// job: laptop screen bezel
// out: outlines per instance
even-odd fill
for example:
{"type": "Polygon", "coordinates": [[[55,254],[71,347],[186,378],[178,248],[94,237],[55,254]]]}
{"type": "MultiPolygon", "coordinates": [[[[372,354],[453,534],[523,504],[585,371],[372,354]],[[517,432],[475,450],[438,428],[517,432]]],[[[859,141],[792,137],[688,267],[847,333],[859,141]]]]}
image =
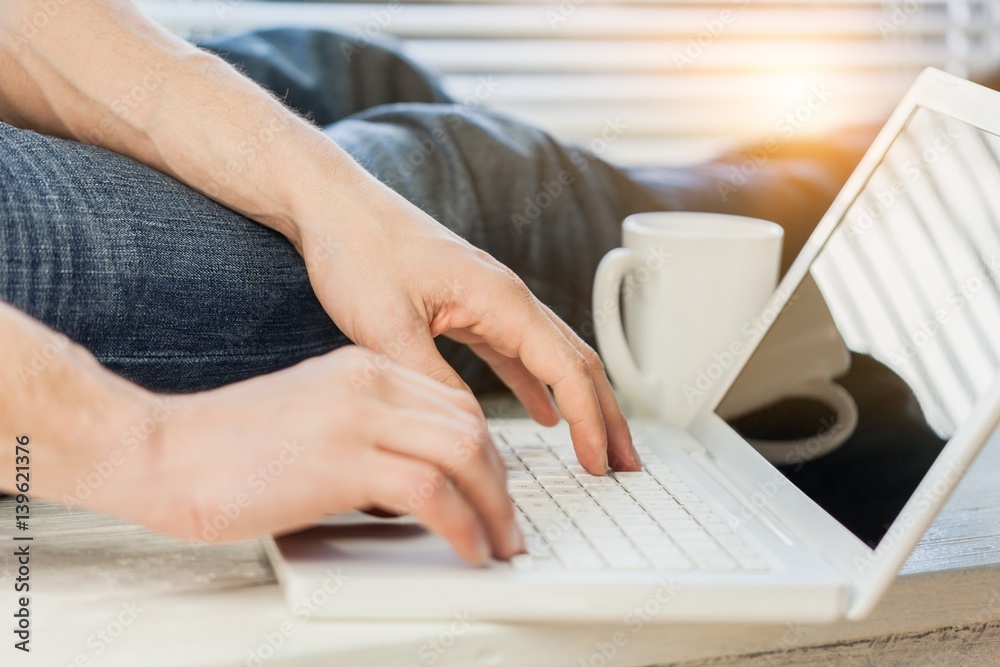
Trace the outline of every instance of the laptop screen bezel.
{"type": "MultiPolygon", "coordinates": [[[[871,549],[774,468],[714,413],[756,348],[766,336],[766,331],[749,344],[747,352],[707,394],[690,430],[713,455],[722,469],[730,465],[741,478],[774,481],[776,492],[765,507],[804,542],[818,549],[829,562],[852,583],[848,616],[856,618],[868,613],[894,578],[912,550],[929,527],[961,477],[1000,421],[1000,381],[994,383],[966,422],[956,431],[875,550],[871,549]]],[[[761,313],[778,312],[804,279],[819,254],[914,113],[921,108],[953,118],[974,127],[1000,136],[1000,94],[930,67],[921,74],[899,104],[787,272],[761,313]]]]}

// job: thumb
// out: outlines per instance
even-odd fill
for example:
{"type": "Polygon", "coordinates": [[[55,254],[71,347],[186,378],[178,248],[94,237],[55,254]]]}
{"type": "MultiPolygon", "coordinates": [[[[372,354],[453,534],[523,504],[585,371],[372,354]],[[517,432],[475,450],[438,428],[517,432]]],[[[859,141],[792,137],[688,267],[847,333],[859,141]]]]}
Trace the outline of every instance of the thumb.
{"type": "Polygon", "coordinates": [[[471,389],[441,355],[429,330],[424,326],[418,324],[411,329],[407,335],[397,338],[403,342],[394,346],[394,350],[375,350],[403,366],[450,387],[472,393],[471,389]]]}

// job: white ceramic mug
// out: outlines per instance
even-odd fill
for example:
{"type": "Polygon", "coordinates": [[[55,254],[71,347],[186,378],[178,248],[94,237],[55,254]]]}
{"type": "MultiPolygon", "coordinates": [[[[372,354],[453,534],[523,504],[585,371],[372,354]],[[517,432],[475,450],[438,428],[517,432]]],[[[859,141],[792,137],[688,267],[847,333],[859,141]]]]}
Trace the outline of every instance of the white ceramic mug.
{"type": "Polygon", "coordinates": [[[685,212],[660,212],[631,215],[623,223],[623,246],[605,255],[596,272],[593,297],[595,331],[598,347],[611,378],[635,415],[653,416],[684,429],[699,409],[701,403],[683,390],[705,369],[728,360],[727,367],[739,361],[729,352],[734,342],[742,341],[741,327],[759,313],[776,287],[784,231],[779,225],[764,220],[719,214],[685,212]]]}
{"type": "MultiPolygon", "coordinates": [[[[762,220],[728,215],[681,212],[637,214],[623,221],[623,247],[608,253],[596,270],[594,293],[595,334],[601,355],[618,391],[637,415],[651,416],[683,428],[690,423],[710,389],[703,384],[725,379],[730,366],[740,364],[766,326],[758,318],[776,287],[783,233],[779,226],[762,220]]],[[[772,463],[786,465],[817,458],[839,447],[853,432],[858,422],[857,406],[850,394],[834,381],[849,369],[850,356],[826,303],[814,280],[808,274],[776,320],[773,312],[766,322],[774,324],[716,411],[724,419],[737,418],[787,398],[813,398],[828,406],[837,415],[834,424],[826,424],[823,436],[777,441],[751,439],[751,443],[772,463]]]]}

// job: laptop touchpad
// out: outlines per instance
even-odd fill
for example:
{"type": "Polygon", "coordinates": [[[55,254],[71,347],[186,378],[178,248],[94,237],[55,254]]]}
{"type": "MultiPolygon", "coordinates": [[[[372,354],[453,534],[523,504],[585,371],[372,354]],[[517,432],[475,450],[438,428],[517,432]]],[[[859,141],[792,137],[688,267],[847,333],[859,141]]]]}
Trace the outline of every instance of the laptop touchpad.
{"type": "Polygon", "coordinates": [[[276,538],[279,547],[286,557],[293,555],[296,559],[381,564],[397,563],[408,567],[431,566],[452,567],[467,565],[455,553],[452,547],[444,538],[427,530],[412,517],[378,518],[359,513],[326,517],[322,523],[302,531],[276,538]]]}

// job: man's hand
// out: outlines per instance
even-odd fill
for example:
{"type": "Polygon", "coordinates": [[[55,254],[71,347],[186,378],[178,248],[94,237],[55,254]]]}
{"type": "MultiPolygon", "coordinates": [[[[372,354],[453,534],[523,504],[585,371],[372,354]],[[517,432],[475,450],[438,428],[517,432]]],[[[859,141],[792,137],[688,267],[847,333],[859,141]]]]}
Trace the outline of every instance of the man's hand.
{"type": "Polygon", "coordinates": [[[14,492],[14,438],[29,434],[32,442],[32,495],[121,516],[167,534],[202,541],[230,540],[283,532],[310,525],[327,514],[369,508],[412,514],[431,530],[445,536],[464,559],[479,564],[489,557],[508,558],[524,549],[506,487],[506,475],[474,398],[353,345],[275,373],[205,392],[175,396],[154,395],[108,372],[88,352],[0,301],[0,386],[6,387],[0,411],[0,490],[14,492]],[[42,369],[24,374],[42,349],[55,349],[42,369]]]}
{"type": "MultiPolygon", "coordinates": [[[[161,491],[149,490],[160,498],[159,510],[151,516],[132,517],[168,534],[196,540],[238,539],[306,527],[326,515],[370,507],[396,514],[412,514],[429,529],[447,538],[462,558],[480,564],[491,555],[506,559],[524,550],[506,487],[506,474],[474,399],[466,392],[453,389],[354,346],[303,362],[289,369],[200,394],[170,397],[176,408],[157,434],[151,470],[161,491]]],[[[122,514],[121,506],[107,509],[122,514]]]]}
{"type": "Polygon", "coordinates": [[[485,252],[475,248],[372,178],[359,177],[352,189],[357,207],[341,206],[336,224],[326,223],[323,212],[314,213],[306,208],[299,214],[298,238],[316,294],[334,321],[355,342],[452,387],[465,388],[465,384],[440,355],[432,339],[441,334],[470,346],[518,396],[534,419],[549,426],[560,419],[547,387],[553,390],[558,406],[569,425],[580,462],[593,474],[605,474],[611,464],[619,470],[635,470],[640,464],[629,431],[599,357],[560,319],[536,299],[516,275],[485,252]]]}

